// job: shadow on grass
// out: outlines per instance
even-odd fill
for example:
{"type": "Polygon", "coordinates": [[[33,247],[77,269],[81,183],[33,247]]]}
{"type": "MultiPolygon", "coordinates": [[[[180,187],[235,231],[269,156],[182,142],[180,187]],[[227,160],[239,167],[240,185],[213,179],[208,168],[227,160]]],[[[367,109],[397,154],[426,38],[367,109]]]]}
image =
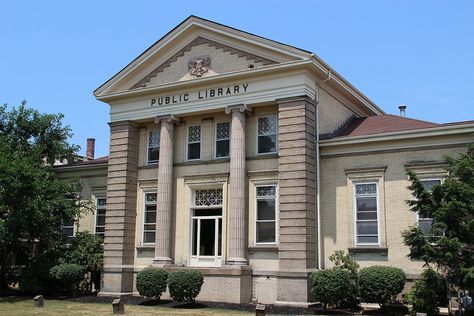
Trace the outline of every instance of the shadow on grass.
{"type": "Polygon", "coordinates": [[[16,303],[24,301],[28,301],[29,300],[33,301],[33,297],[29,298],[25,297],[13,296],[10,296],[6,297],[0,297],[0,303],[6,302],[7,303],[16,303]]]}
{"type": "Polygon", "coordinates": [[[186,303],[177,305],[172,308],[181,309],[198,309],[207,308],[208,306],[208,305],[201,303],[194,302],[192,303],[186,303]]]}
{"type": "Polygon", "coordinates": [[[174,301],[170,300],[163,300],[159,299],[161,300],[147,300],[139,303],[138,305],[147,306],[153,306],[168,305],[172,303],[174,301]]]}

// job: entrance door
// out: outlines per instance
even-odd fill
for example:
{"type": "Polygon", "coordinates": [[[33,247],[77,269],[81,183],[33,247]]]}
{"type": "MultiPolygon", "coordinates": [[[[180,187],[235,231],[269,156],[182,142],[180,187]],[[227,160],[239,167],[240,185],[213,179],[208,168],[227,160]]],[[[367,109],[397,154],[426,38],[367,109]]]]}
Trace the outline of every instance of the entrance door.
{"type": "Polygon", "coordinates": [[[190,260],[190,264],[194,266],[199,266],[216,267],[221,266],[222,258],[222,208],[209,208],[205,209],[192,209],[192,247],[190,260]]]}

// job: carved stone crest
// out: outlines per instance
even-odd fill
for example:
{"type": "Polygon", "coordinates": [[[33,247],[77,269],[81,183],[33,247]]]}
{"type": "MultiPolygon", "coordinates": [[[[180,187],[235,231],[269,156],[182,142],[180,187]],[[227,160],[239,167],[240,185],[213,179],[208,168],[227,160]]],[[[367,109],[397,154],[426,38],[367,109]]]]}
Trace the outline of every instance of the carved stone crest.
{"type": "Polygon", "coordinates": [[[188,64],[189,74],[195,77],[200,77],[209,70],[211,62],[211,58],[208,56],[201,56],[190,60],[188,64]]]}

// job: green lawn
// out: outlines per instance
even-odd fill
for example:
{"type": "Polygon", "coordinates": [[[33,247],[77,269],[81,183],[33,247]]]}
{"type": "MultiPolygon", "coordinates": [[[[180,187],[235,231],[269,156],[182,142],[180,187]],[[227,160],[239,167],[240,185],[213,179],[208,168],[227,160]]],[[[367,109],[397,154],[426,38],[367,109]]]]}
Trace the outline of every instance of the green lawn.
{"type": "MultiPolygon", "coordinates": [[[[64,315],[68,316],[81,315],[112,315],[112,304],[83,303],[59,300],[45,300],[45,306],[42,308],[33,307],[33,300],[29,298],[8,297],[10,298],[0,298],[0,315],[16,316],[31,315],[64,315]]],[[[199,316],[210,315],[249,315],[253,313],[237,312],[226,310],[203,308],[190,309],[182,308],[174,308],[158,306],[149,306],[125,305],[125,315],[195,315],[199,316]]]]}

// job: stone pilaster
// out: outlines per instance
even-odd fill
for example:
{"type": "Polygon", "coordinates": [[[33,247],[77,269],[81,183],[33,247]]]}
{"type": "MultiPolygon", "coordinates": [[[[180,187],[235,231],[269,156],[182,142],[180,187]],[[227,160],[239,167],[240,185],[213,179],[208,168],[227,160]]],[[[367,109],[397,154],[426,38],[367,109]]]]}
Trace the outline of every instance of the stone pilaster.
{"type": "Polygon", "coordinates": [[[298,269],[314,268],[316,264],[315,229],[315,122],[315,105],[312,99],[302,98],[279,100],[279,204],[280,217],[279,222],[280,228],[279,233],[280,267],[298,269]]]}
{"type": "Polygon", "coordinates": [[[229,251],[227,260],[227,264],[232,265],[247,265],[246,255],[248,222],[246,208],[246,162],[245,139],[245,124],[247,108],[244,104],[225,108],[226,113],[231,115],[231,130],[230,153],[230,169],[229,212],[229,251]]]}
{"type": "MultiPolygon", "coordinates": [[[[316,267],[316,248],[315,179],[315,105],[314,101],[305,97],[299,97],[279,100],[278,128],[279,132],[279,261],[280,270],[293,271],[299,271],[303,274],[316,267]]],[[[307,302],[311,297],[307,283],[307,277],[301,278],[289,278],[279,280],[278,301],[294,301],[307,302]],[[293,292],[292,288],[300,290],[293,292]]]]}
{"type": "Polygon", "coordinates": [[[136,123],[128,121],[110,123],[110,151],[108,165],[107,188],[107,206],[104,245],[104,263],[103,286],[100,294],[117,296],[131,294],[133,290],[133,266],[134,262],[136,207],[137,196],[138,154],[138,127],[136,123]]]}
{"type": "Polygon", "coordinates": [[[172,210],[173,176],[173,142],[175,118],[170,115],[166,116],[156,117],[155,122],[160,125],[160,146],[158,172],[157,197],[156,229],[155,250],[155,257],[153,261],[154,265],[168,265],[172,263],[171,252],[171,226],[172,210]]]}

